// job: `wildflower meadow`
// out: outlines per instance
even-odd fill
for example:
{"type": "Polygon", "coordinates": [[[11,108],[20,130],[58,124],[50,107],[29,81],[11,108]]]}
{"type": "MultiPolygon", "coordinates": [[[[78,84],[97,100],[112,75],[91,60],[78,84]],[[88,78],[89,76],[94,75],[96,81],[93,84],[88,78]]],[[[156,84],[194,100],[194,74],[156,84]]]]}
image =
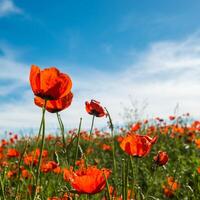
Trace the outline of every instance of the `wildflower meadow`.
{"type": "Polygon", "coordinates": [[[86,131],[82,129],[82,117],[78,126],[72,130],[68,130],[64,127],[65,121],[62,120],[62,110],[64,113],[73,101],[73,81],[67,73],[61,72],[57,68],[53,67],[42,69],[33,64],[30,69],[30,83],[33,93],[33,97],[35,105],[41,107],[41,122],[38,126],[38,132],[34,136],[24,137],[12,132],[7,133],[1,141],[0,150],[0,200],[9,200],[13,199],[18,200],[68,200],[72,199],[89,200],[142,200],[150,199],[154,200],[175,199],[187,200],[191,199],[200,200],[200,121],[190,120],[190,115],[187,113],[180,116],[166,116],[165,120],[158,117],[152,120],[145,119],[127,124],[121,127],[116,127],[109,112],[109,108],[105,108],[98,100],[86,100],[85,105],[85,111],[91,119],[91,129],[86,131]],[[57,116],[59,129],[59,133],[55,134],[49,134],[45,129],[45,124],[49,122],[44,118],[47,111],[57,116]],[[105,131],[95,128],[95,121],[102,117],[107,118],[109,131],[105,131]]]}

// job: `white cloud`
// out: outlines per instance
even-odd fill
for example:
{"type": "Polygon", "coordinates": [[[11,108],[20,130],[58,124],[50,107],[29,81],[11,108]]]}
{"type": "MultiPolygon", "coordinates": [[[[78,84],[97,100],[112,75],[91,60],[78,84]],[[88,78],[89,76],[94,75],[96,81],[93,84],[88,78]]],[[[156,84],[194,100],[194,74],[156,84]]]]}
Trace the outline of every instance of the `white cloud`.
{"type": "MultiPolygon", "coordinates": [[[[98,100],[109,109],[115,123],[123,121],[119,114],[123,112],[123,105],[130,105],[130,95],[134,98],[140,101],[147,100],[148,104],[146,111],[146,116],[153,117],[159,116],[166,117],[172,114],[177,103],[179,103],[179,114],[189,112],[196,117],[200,117],[200,34],[195,34],[183,40],[177,41],[162,41],[151,44],[145,51],[138,53],[136,61],[130,66],[126,66],[123,71],[112,73],[92,70],[85,72],[72,74],[74,96],[74,100],[71,107],[67,110],[61,113],[67,129],[68,128],[78,127],[79,118],[83,116],[83,128],[89,128],[92,116],[87,115],[85,111],[84,104],[86,100],[94,99],[98,100]]],[[[23,94],[23,99],[15,104],[7,104],[1,105],[0,112],[5,114],[0,114],[0,127],[11,128],[38,127],[40,119],[40,111],[33,103],[33,97],[32,92],[30,89],[23,94]]],[[[5,78],[10,76],[19,80],[25,85],[29,82],[22,80],[29,75],[24,65],[13,60],[8,61],[6,57],[0,57],[2,63],[10,62],[15,70],[14,73],[9,70],[2,68],[0,76],[5,78]],[[25,70],[23,76],[17,72],[21,66],[21,70],[25,70]]],[[[52,128],[57,126],[56,116],[48,113],[47,120],[47,127],[52,128]]],[[[96,119],[96,125],[106,125],[106,119],[96,119]]]]}
{"type": "Polygon", "coordinates": [[[2,17],[12,14],[21,14],[23,13],[22,9],[18,8],[14,3],[13,0],[0,0],[0,17],[2,17]]]}
{"type": "Polygon", "coordinates": [[[28,80],[28,75],[27,77],[28,71],[26,64],[16,61],[16,58],[17,52],[13,51],[8,45],[1,43],[0,44],[0,49],[3,55],[1,56],[0,57],[0,81],[4,83],[1,83],[0,86],[0,97],[3,96],[16,92],[18,88],[27,84],[28,80]]]}

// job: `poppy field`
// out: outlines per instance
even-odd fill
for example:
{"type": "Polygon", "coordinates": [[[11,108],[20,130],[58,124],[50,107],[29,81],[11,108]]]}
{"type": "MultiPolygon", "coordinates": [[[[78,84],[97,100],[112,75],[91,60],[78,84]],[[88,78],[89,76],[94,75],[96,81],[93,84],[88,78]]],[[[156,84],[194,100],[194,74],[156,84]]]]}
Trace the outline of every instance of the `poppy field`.
{"type": "Polygon", "coordinates": [[[68,200],[72,199],[89,200],[142,200],[147,199],[158,200],[173,199],[188,200],[192,199],[196,200],[200,199],[200,121],[191,120],[190,114],[188,113],[178,116],[168,116],[164,119],[158,117],[154,119],[145,119],[127,124],[121,127],[116,127],[109,112],[109,108],[105,108],[98,100],[86,100],[85,105],[85,111],[91,119],[91,128],[88,130],[82,130],[82,117],[78,126],[72,130],[68,130],[64,127],[65,123],[62,119],[62,112],[70,106],[73,101],[73,81],[68,74],[61,72],[55,67],[40,69],[37,65],[32,65],[30,71],[30,85],[33,92],[34,105],[41,107],[41,122],[38,126],[38,133],[30,137],[24,137],[12,132],[6,133],[0,143],[0,199],[3,200],[68,200]],[[45,117],[47,111],[57,116],[59,129],[58,133],[50,134],[46,131],[45,124],[47,123],[45,117]],[[106,131],[95,128],[95,122],[101,117],[106,118],[108,122],[106,131]]]}

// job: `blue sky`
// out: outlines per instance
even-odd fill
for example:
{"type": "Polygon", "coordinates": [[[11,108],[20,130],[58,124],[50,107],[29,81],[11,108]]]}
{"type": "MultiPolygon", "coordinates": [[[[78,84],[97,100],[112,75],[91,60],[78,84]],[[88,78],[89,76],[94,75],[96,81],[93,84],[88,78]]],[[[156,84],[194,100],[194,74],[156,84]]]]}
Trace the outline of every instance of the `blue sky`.
{"type": "MultiPolygon", "coordinates": [[[[38,109],[33,105],[31,92],[28,81],[30,65],[34,63],[42,67],[55,66],[72,76],[74,85],[73,90],[75,95],[74,104],[70,109],[63,114],[67,119],[70,127],[76,126],[79,116],[85,116],[85,128],[89,125],[90,119],[84,112],[84,101],[96,97],[110,109],[114,119],[118,122],[122,120],[118,115],[124,110],[122,105],[129,105],[131,96],[140,102],[147,101],[149,105],[148,116],[165,115],[172,113],[175,106],[178,102],[181,108],[180,112],[192,112],[195,116],[199,116],[197,111],[200,107],[197,100],[200,95],[198,93],[200,81],[198,77],[200,73],[199,65],[200,61],[200,31],[200,0],[181,0],[165,1],[155,0],[151,1],[147,0],[140,1],[136,0],[78,0],[62,0],[58,1],[52,0],[0,0],[0,62],[1,66],[0,79],[0,100],[1,106],[0,111],[4,113],[0,118],[0,128],[13,128],[37,126],[40,114],[38,109]],[[12,114],[5,114],[8,109],[12,110],[12,114]],[[25,126],[23,120],[27,120],[25,126]]],[[[57,126],[53,118],[49,120],[53,126],[57,126]]],[[[101,119],[100,125],[106,121],[101,119]]]]}
{"type": "Polygon", "coordinates": [[[61,0],[60,1],[48,0],[39,1],[35,0],[16,0],[12,2],[21,10],[21,13],[11,13],[6,16],[0,18],[0,39],[17,48],[24,50],[24,55],[19,58],[26,62],[46,63],[50,65],[60,62],[87,66],[93,68],[108,70],[117,70],[124,64],[132,62],[128,56],[128,52],[142,50],[147,47],[150,43],[160,40],[165,40],[178,39],[186,36],[199,28],[200,8],[200,3],[198,0],[190,1],[186,0],[164,1],[157,0],[149,1],[128,0],[124,1],[120,0],[115,1],[107,0],[92,1],[90,0],[77,1],[61,0]]]}

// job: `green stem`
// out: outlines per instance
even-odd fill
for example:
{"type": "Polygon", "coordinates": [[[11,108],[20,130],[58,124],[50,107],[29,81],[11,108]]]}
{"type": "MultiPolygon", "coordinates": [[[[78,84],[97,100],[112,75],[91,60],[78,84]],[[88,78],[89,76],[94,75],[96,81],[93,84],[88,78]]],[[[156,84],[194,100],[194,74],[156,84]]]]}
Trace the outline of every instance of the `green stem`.
{"type": "Polygon", "coordinates": [[[42,159],[42,153],[44,148],[45,138],[45,116],[46,106],[47,100],[45,100],[45,103],[42,110],[42,138],[40,150],[39,160],[36,173],[36,179],[34,195],[34,200],[36,199],[37,191],[37,187],[39,182],[40,170],[41,163],[42,159]]]}
{"type": "Polygon", "coordinates": [[[131,188],[131,198],[133,198],[133,188],[135,188],[135,182],[134,177],[135,179],[134,168],[133,159],[131,155],[130,158],[131,165],[132,175],[132,181],[131,185],[132,183],[131,188]]]}
{"type": "MultiPolygon", "coordinates": [[[[151,184],[152,187],[154,187],[154,182],[156,182],[155,178],[157,166],[155,166],[155,169],[154,167],[153,172],[151,178],[153,184],[151,184]]],[[[148,187],[145,195],[145,199],[148,199],[149,191],[150,185],[147,186],[148,187]]]]}
{"type": "Polygon", "coordinates": [[[129,163],[126,159],[125,165],[126,164],[125,170],[126,168],[125,173],[125,199],[129,199],[127,198],[128,192],[128,181],[129,167],[129,163]]]}
{"type": "MultiPolygon", "coordinates": [[[[132,172],[132,190],[134,187],[135,191],[135,195],[134,193],[135,198],[139,200],[140,198],[141,200],[141,196],[142,194],[139,188],[140,188],[140,185],[138,177],[139,171],[139,160],[140,158],[135,157],[135,171],[134,168],[134,163],[133,158],[131,155],[130,157],[132,172]]],[[[132,191],[130,192],[132,193],[132,191]]],[[[132,196],[132,194],[130,195],[132,196]]]]}
{"type": "Polygon", "coordinates": [[[112,150],[113,164],[113,170],[114,176],[115,182],[117,177],[116,176],[117,168],[115,154],[115,144],[114,131],[114,127],[110,114],[106,108],[104,109],[106,110],[109,120],[110,127],[109,125],[109,127],[111,131],[112,141],[112,150]]]}
{"type": "Polygon", "coordinates": [[[79,143],[80,139],[80,134],[81,130],[82,118],[80,118],[79,127],[78,132],[78,136],[76,146],[75,154],[73,167],[75,168],[75,166],[78,154],[79,143]]]}
{"type": "Polygon", "coordinates": [[[63,144],[65,149],[66,149],[66,143],[64,133],[64,126],[60,116],[58,112],[55,114],[57,114],[57,118],[59,123],[61,132],[63,144]]]}
{"type": "Polygon", "coordinates": [[[56,115],[57,113],[57,117],[59,124],[61,132],[63,144],[65,151],[66,158],[67,162],[67,166],[69,162],[68,157],[67,150],[67,146],[64,133],[65,132],[63,123],[59,113],[57,111],[56,115]]]}
{"type": "Polygon", "coordinates": [[[0,174],[0,182],[2,194],[3,200],[6,200],[4,190],[4,185],[0,174]]]}
{"type": "Polygon", "coordinates": [[[18,166],[18,173],[17,182],[17,186],[15,194],[15,200],[17,199],[17,196],[20,184],[19,181],[20,183],[20,176],[21,172],[20,171],[21,163],[22,161],[27,148],[28,142],[27,140],[23,151],[20,157],[19,163],[18,166]]]}
{"type": "Polygon", "coordinates": [[[111,200],[112,199],[111,196],[109,188],[109,184],[106,176],[104,172],[103,173],[104,177],[106,181],[106,185],[108,196],[108,200],[111,200]]]}
{"type": "MultiPolygon", "coordinates": [[[[37,144],[38,146],[38,141],[39,141],[41,134],[41,132],[43,124],[43,120],[41,120],[39,129],[38,134],[36,142],[37,141],[36,145],[37,144]]],[[[43,116],[42,115],[42,117],[43,117],[43,116]]]]}
{"type": "MultiPolygon", "coordinates": [[[[94,125],[95,116],[93,114],[91,126],[89,134],[89,141],[92,141],[91,140],[92,138],[92,133],[94,125]]],[[[83,154],[85,160],[86,168],[88,166],[88,162],[86,156],[83,154]]],[[[88,150],[92,145],[92,143],[90,142],[89,145],[88,146],[88,150]]]]}
{"type": "Polygon", "coordinates": [[[122,199],[125,200],[126,200],[126,190],[125,186],[126,188],[125,181],[126,183],[125,178],[125,173],[126,175],[125,168],[125,159],[122,159],[122,199]]]}
{"type": "Polygon", "coordinates": [[[36,155],[36,149],[38,145],[40,137],[43,124],[43,116],[42,114],[42,119],[41,120],[39,129],[38,134],[36,141],[36,145],[34,145],[34,149],[35,149],[32,162],[31,163],[30,171],[32,171],[33,166],[34,162],[34,159],[36,155]]]}
{"type": "Polygon", "coordinates": [[[93,114],[92,120],[92,124],[91,125],[89,138],[91,139],[92,135],[92,134],[94,123],[95,116],[93,114]]]}

